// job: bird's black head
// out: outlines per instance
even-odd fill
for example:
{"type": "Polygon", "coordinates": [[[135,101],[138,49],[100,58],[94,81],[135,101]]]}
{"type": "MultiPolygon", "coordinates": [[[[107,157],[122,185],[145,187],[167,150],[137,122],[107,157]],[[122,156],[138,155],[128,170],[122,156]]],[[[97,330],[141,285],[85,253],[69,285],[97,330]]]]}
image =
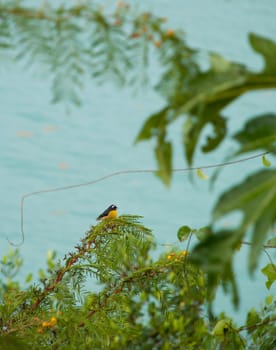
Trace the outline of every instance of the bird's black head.
{"type": "Polygon", "coordinates": [[[113,204],[109,206],[109,210],[117,210],[117,206],[113,204]]]}

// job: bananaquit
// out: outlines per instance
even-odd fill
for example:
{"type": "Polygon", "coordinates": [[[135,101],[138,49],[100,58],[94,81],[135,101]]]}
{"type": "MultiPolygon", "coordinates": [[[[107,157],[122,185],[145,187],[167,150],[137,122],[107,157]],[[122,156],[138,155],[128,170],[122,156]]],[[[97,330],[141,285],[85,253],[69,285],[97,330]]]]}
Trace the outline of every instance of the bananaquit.
{"type": "Polygon", "coordinates": [[[118,217],[117,216],[117,206],[116,206],[112,204],[97,217],[97,220],[102,220],[108,218],[110,219],[118,217]]]}

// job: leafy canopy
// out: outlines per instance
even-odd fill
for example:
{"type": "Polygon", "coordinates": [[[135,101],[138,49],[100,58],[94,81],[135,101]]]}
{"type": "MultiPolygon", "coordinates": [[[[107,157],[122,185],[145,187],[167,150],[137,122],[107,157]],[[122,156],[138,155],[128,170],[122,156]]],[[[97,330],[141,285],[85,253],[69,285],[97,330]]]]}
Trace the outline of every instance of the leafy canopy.
{"type": "MultiPolygon", "coordinates": [[[[269,349],[268,345],[275,344],[275,328],[272,323],[276,318],[273,297],[268,298],[264,309],[259,312],[252,309],[248,315],[248,322],[239,327],[230,319],[223,315],[215,317],[206,313],[207,305],[210,299],[207,280],[204,271],[192,264],[189,251],[173,248],[153,260],[151,254],[155,244],[151,231],[142,224],[138,216],[122,216],[116,219],[107,219],[96,226],[92,226],[78,245],[61,260],[57,260],[55,253],[49,252],[47,258],[47,271],[39,270],[39,280],[32,283],[32,276],[28,275],[23,285],[15,280],[23,263],[18,250],[11,250],[1,260],[0,308],[1,316],[0,341],[1,349],[92,349],[176,349],[183,348],[187,349],[204,348],[214,350],[221,346],[230,349],[244,349],[245,344],[269,349]],[[95,289],[95,281],[99,283],[95,289]]],[[[182,233],[188,230],[187,226],[180,230],[182,242],[190,238],[182,233]]],[[[189,229],[193,234],[201,236],[204,230],[189,229]]]]}
{"type": "MultiPolygon", "coordinates": [[[[22,346],[28,347],[31,341],[40,349],[50,345],[61,349],[76,348],[107,347],[138,348],[142,342],[146,348],[196,348],[200,341],[208,348],[244,348],[246,340],[249,348],[272,349],[275,345],[275,329],[270,322],[275,320],[274,305],[270,300],[262,314],[253,310],[248,316],[247,324],[238,328],[224,316],[214,325],[212,337],[210,330],[213,325],[208,323],[201,313],[206,303],[213,299],[218,285],[231,288],[234,304],[239,302],[233,267],[234,255],[247,233],[251,233],[249,268],[252,273],[257,265],[260,253],[266,246],[274,247],[273,238],[265,242],[275,224],[276,192],[275,169],[260,169],[222,194],[215,205],[212,218],[206,229],[190,230],[185,224],[179,229],[178,238],[182,242],[196,235],[200,240],[188,256],[174,252],[153,262],[148,253],[154,246],[150,231],[143,227],[136,217],[120,218],[113,222],[105,222],[91,229],[76,250],[65,257],[64,263],[48,260],[48,272],[40,271],[40,285],[35,284],[24,289],[13,279],[22,262],[14,252],[2,259],[2,272],[7,278],[6,283],[1,282],[1,347],[17,348],[20,337],[24,338],[22,346]],[[242,220],[237,226],[227,230],[221,229],[218,220],[235,211],[242,212],[242,220]],[[103,288],[99,293],[84,290],[89,275],[96,277],[103,288]],[[246,330],[251,340],[239,335],[246,330]]],[[[149,13],[139,13],[121,1],[112,13],[108,14],[92,2],[52,7],[47,2],[36,8],[25,7],[25,2],[3,0],[0,4],[0,51],[28,66],[39,64],[52,81],[53,102],[80,104],[84,81],[88,76],[99,84],[110,80],[121,86],[149,82],[147,70],[150,62],[158,62],[161,74],[155,88],[164,99],[163,107],[147,118],[136,138],[136,142],[153,140],[155,157],[158,165],[157,174],[166,185],[170,184],[173,171],[173,142],[168,128],[177,120],[182,120],[182,141],[180,146],[189,165],[193,165],[195,152],[200,142],[202,153],[213,152],[229,136],[237,143],[237,149],[231,157],[259,150],[275,154],[276,144],[275,111],[267,111],[249,118],[242,130],[229,135],[226,107],[248,92],[276,88],[276,42],[253,33],[249,35],[250,48],[263,57],[263,67],[258,73],[243,64],[232,62],[211,51],[206,56],[207,69],[203,69],[198,60],[198,51],[187,45],[182,32],[167,27],[164,19],[149,13]],[[212,127],[202,141],[202,133],[212,127]]],[[[262,271],[267,277],[267,286],[269,289],[275,280],[275,265],[272,260],[262,271]]],[[[272,162],[263,154],[263,166],[268,167],[272,162]]],[[[202,169],[198,169],[197,176],[207,179],[202,169]]],[[[28,275],[25,281],[30,282],[32,276],[28,275]]]]}

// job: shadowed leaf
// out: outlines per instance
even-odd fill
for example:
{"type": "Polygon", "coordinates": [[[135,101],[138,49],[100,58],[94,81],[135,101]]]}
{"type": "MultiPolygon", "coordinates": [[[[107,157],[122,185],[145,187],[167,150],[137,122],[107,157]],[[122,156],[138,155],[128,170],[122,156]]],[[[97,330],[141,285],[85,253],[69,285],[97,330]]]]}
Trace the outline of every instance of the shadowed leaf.
{"type": "Polygon", "coordinates": [[[172,146],[171,142],[166,142],[163,137],[158,139],[160,140],[159,141],[155,149],[155,154],[158,164],[159,170],[157,171],[157,175],[161,178],[164,183],[167,187],[170,183],[172,171],[172,146]]]}
{"type": "Polygon", "coordinates": [[[276,152],[276,114],[265,114],[251,119],[246,123],[243,129],[234,135],[234,139],[240,144],[240,150],[235,154],[240,154],[260,149],[266,150],[270,152],[276,152]]]}
{"type": "Polygon", "coordinates": [[[256,267],[258,258],[264,241],[270,228],[271,228],[276,219],[276,170],[263,170],[250,176],[243,182],[229,190],[220,197],[213,211],[213,215],[215,220],[219,219],[225,215],[238,210],[243,212],[243,219],[239,229],[244,236],[248,229],[252,227],[252,243],[249,260],[249,266],[251,273],[256,267]]]}
{"type": "Polygon", "coordinates": [[[209,235],[195,246],[190,256],[191,262],[199,266],[207,273],[208,279],[208,283],[210,290],[210,295],[212,295],[212,291],[217,287],[218,279],[221,278],[226,289],[229,284],[232,289],[233,302],[236,307],[239,301],[237,288],[234,274],[232,266],[233,260],[233,256],[237,248],[240,241],[240,235],[232,231],[224,231],[221,231],[216,234],[211,234],[209,235]]]}

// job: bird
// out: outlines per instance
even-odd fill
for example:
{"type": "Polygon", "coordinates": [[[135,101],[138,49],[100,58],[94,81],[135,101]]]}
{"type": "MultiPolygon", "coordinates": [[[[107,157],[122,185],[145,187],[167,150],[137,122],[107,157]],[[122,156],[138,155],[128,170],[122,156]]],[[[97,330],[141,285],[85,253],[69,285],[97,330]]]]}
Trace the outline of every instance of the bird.
{"type": "Polygon", "coordinates": [[[107,218],[112,219],[117,217],[117,206],[113,204],[112,204],[97,217],[97,220],[102,220],[107,218]]]}

